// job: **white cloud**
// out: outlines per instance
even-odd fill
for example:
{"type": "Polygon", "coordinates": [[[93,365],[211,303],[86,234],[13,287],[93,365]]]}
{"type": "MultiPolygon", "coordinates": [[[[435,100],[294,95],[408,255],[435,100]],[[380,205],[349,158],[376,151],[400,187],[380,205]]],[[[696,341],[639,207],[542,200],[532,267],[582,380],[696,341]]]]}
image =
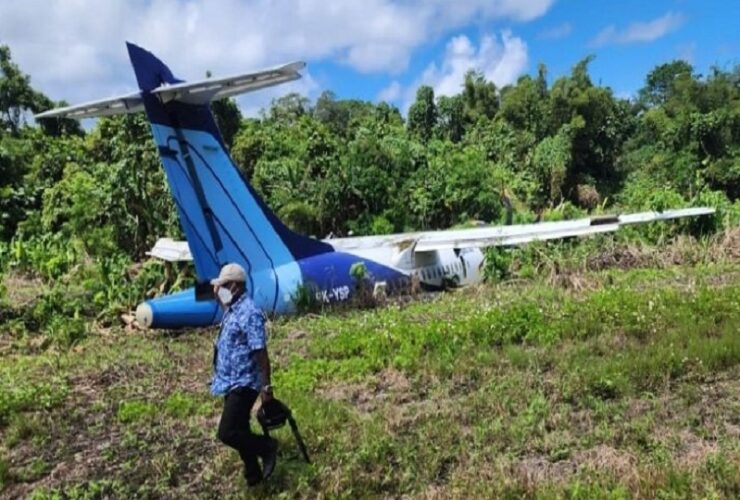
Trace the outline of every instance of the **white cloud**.
{"type": "Polygon", "coordinates": [[[572,26],[570,22],[566,22],[561,24],[539,32],[537,38],[541,40],[556,40],[564,38],[568,36],[572,31],[572,26]]]}
{"type": "Polygon", "coordinates": [[[394,102],[398,100],[401,96],[402,88],[401,84],[397,81],[393,81],[393,82],[379,92],[377,96],[376,100],[380,102],[394,102]]]}
{"type": "Polygon", "coordinates": [[[589,45],[593,47],[597,47],[609,44],[625,44],[641,42],[650,42],[662,37],[667,34],[678,29],[685,21],[685,16],[680,13],[669,12],[664,15],[651,21],[645,22],[636,22],[619,31],[614,25],[607,26],[592,39],[589,45]]]}
{"type": "Polygon", "coordinates": [[[8,44],[21,68],[32,76],[33,83],[53,98],[74,102],[109,96],[135,88],[135,80],[128,64],[124,41],[130,40],[152,51],[169,64],[177,76],[186,79],[201,78],[208,69],[215,75],[225,75],[295,59],[339,61],[361,72],[400,72],[405,70],[413,51],[431,40],[471,23],[499,19],[526,21],[543,15],[555,0],[403,0],[347,0],[328,2],[324,0],[166,0],[25,0],[21,2],[0,2],[0,43],[8,44]]]}
{"type": "Polygon", "coordinates": [[[483,35],[477,48],[466,35],[455,36],[448,41],[443,59],[439,64],[433,63],[427,67],[420,78],[405,91],[404,110],[408,108],[415,98],[415,93],[419,85],[429,85],[435,90],[435,96],[445,95],[450,96],[461,92],[465,74],[471,69],[481,72],[486,79],[493,82],[499,87],[514,83],[526,69],[528,61],[528,52],[526,43],[520,38],[515,36],[508,30],[503,30],[500,38],[490,35],[483,35]]]}

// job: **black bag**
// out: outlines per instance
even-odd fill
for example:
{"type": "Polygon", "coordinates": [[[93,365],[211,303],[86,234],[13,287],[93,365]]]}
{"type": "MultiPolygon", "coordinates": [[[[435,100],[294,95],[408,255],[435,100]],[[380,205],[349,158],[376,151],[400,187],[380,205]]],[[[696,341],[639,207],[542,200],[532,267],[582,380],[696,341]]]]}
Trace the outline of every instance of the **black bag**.
{"type": "Polygon", "coordinates": [[[269,431],[282,427],[288,422],[298,445],[300,451],[307,463],[311,463],[305,444],[301,436],[294,418],[290,409],[283,403],[274,397],[267,402],[263,402],[257,413],[257,419],[262,428],[265,435],[269,437],[269,431]]]}

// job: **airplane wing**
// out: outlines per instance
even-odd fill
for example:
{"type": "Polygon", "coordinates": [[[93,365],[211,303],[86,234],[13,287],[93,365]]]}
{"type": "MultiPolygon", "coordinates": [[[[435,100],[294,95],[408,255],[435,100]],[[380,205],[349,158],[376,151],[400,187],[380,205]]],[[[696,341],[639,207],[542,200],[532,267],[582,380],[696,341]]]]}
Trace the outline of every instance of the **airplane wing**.
{"type": "MultiPolygon", "coordinates": [[[[481,248],[493,246],[513,246],[533,242],[584,236],[618,231],[621,226],[713,214],[716,209],[705,207],[681,209],[608,216],[600,216],[564,221],[504,226],[493,226],[435,231],[404,233],[388,235],[327,239],[323,240],[339,250],[354,251],[383,248],[391,248],[403,250],[415,244],[414,252],[426,252],[446,249],[469,248],[481,248]]],[[[162,259],[171,261],[192,259],[186,242],[166,239],[160,239],[149,254],[162,259]]]]}
{"type": "Polygon", "coordinates": [[[360,250],[370,248],[395,247],[402,248],[416,242],[415,252],[420,252],[445,249],[497,246],[511,246],[530,242],[590,235],[615,231],[624,225],[643,223],[710,214],[715,213],[713,208],[699,207],[658,212],[647,212],[610,216],[598,216],[573,220],[504,226],[494,226],[396,234],[392,235],[331,239],[325,241],[337,248],[347,250],[360,250]]]}
{"type": "MultiPolygon", "coordinates": [[[[187,82],[161,86],[149,91],[163,102],[178,101],[190,104],[206,104],[211,101],[253,91],[287,82],[301,78],[299,71],[305,67],[304,62],[295,62],[267,69],[224,78],[210,78],[193,82],[187,82]]],[[[35,118],[61,117],[79,119],[132,113],[144,110],[143,101],[140,91],[129,94],[67,107],[58,108],[37,114],[35,118]]]]}

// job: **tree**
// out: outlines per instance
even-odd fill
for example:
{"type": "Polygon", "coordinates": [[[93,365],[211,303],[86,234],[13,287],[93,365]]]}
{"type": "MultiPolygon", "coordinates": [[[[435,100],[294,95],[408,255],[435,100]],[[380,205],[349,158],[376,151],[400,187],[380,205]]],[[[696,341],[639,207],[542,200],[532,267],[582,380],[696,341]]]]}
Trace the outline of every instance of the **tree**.
{"type": "Polygon", "coordinates": [[[481,118],[493,119],[499,107],[499,100],[495,84],[486,80],[484,75],[471,69],[465,75],[463,87],[462,98],[464,106],[465,117],[469,123],[474,123],[481,118]]]}
{"type": "Polygon", "coordinates": [[[36,113],[49,106],[50,101],[42,94],[32,89],[29,76],[22,73],[17,65],[12,61],[10,48],[5,45],[0,45],[0,128],[16,136],[24,122],[24,114],[30,111],[36,113]]]}
{"type": "Polygon", "coordinates": [[[500,114],[503,118],[517,129],[531,132],[539,141],[549,134],[547,115],[549,104],[548,96],[542,96],[540,82],[534,80],[527,75],[520,78],[516,85],[505,89],[502,93],[500,114]]]}
{"type": "Polygon", "coordinates": [[[456,143],[461,140],[465,132],[465,112],[464,103],[462,97],[458,95],[453,97],[441,96],[438,100],[437,106],[438,112],[438,125],[439,136],[456,143]]]}
{"type": "Polygon", "coordinates": [[[570,76],[559,78],[551,87],[548,113],[550,130],[557,131],[567,125],[572,138],[572,165],[563,188],[564,195],[577,202],[577,185],[582,184],[592,185],[600,194],[610,194],[619,188],[623,176],[617,168],[617,162],[625,140],[632,131],[634,124],[631,107],[628,102],[614,98],[610,88],[593,85],[588,72],[588,65],[594,58],[590,56],[578,62],[574,67],[570,76]]]}
{"type": "MultiPolygon", "coordinates": [[[[233,145],[234,139],[239,130],[242,118],[242,115],[235,100],[230,98],[216,100],[211,102],[210,106],[219,130],[227,147],[231,149],[233,145]]],[[[206,78],[211,78],[212,74],[211,71],[206,71],[206,78]]]]}
{"type": "Polygon", "coordinates": [[[269,109],[267,110],[265,118],[270,121],[283,125],[290,125],[296,122],[300,117],[310,113],[310,100],[300,94],[293,92],[277,99],[273,99],[269,109]]]}
{"type": "Polygon", "coordinates": [[[639,92],[639,98],[640,102],[647,106],[665,105],[671,97],[675,90],[675,86],[678,80],[692,79],[693,71],[693,67],[685,61],[681,60],[676,60],[669,63],[659,65],[655,68],[647,75],[645,86],[639,92]]]}
{"type": "Polygon", "coordinates": [[[431,139],[437,120],[437,109],[434,100],[434,91],[430,86],[423,85],[417,90],[415,102],[411,106],[409,110],[408,121],[408,128],[410,132],[420,138],[423,142],[427,142],[431,139]]]}
{"type": "Polygon", "coordinates": [[[329,91],[324,91],[317,100],[312,112],[313,116],[322,123],[329,127],[332,131],[339,135],[345,135],[349,124],[350,116],[350,109],[342,103],[337,102],[335,93],[329,91]]]}
{"type": "Polygon", "coordinates": [[[230,149],[233,147],[234,139],[240,128],[242,119],[242,115],[236,103],[232,98],[215,100],[211,104],[211,109],[214,115],[216,122],[225,144],[230,149]]]}

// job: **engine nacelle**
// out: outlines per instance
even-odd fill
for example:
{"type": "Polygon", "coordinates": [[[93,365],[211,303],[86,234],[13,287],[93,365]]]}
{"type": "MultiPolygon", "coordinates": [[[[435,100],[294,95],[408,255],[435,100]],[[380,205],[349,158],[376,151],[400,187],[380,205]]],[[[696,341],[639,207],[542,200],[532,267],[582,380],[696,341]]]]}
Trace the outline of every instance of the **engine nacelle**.
{"type": "Polygon", "coordinates": [[[190,288],[183,291],[149,300],[139,304],[136,310],[136,319],[139,325],[146,328],[173,328],[210,326],[221,320],[222,310],[216,300],[196,301],[195,288],[190,288]]]}

